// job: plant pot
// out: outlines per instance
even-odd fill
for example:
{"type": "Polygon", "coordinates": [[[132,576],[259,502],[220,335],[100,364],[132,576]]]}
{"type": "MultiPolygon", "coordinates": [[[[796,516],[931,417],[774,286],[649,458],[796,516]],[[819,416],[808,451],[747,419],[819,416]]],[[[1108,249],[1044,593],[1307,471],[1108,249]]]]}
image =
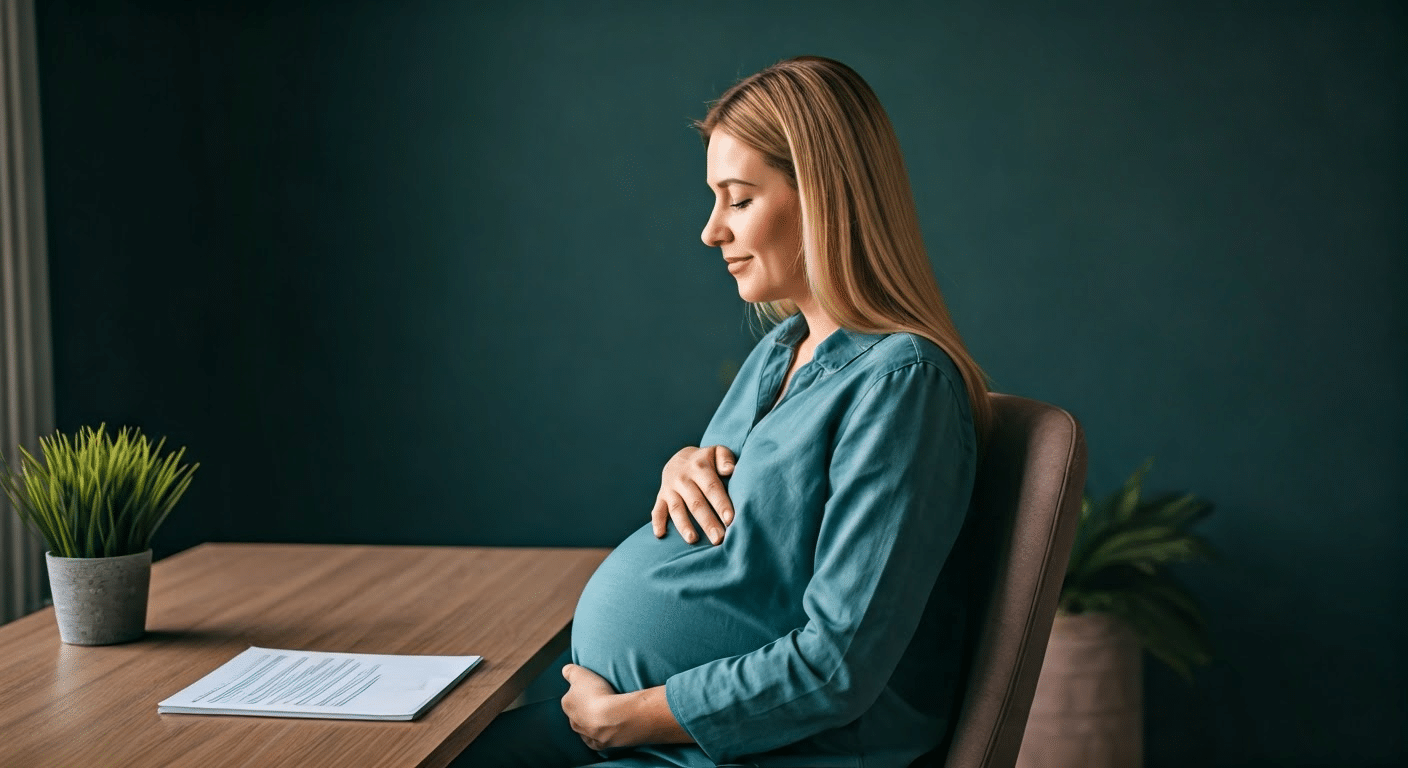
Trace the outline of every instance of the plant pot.
{"type": "Polygon", "coordinates": [[[152,551],[148,550],[140,553],[114,557],[82,558],[57,557],[50,552],[46,555],[55,613],[62,642],[78,645],[106,645],[136,640],[144,634],[150,578],[152,551]]]}
{"type": "Polygon", "coordinates": [[[1105,614],[1057,615],[1052,631],[1016,766],[1020,768],[1141,768],[1143,755],[1142,722],[1142,648],[1132,630],[1122,622],[1105,614]]]}

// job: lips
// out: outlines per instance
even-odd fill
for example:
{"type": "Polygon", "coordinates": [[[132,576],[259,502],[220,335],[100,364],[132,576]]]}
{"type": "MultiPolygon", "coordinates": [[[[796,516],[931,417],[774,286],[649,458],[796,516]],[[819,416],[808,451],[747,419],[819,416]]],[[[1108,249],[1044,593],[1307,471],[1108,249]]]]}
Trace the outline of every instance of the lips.
{"type": "Polygon", "coordinates": [[[728,271],[735,274],[742,269],[744,265],[752,259],[752,256],[746,256],[742,257],[726,258],[725,259],[728,271]]]}

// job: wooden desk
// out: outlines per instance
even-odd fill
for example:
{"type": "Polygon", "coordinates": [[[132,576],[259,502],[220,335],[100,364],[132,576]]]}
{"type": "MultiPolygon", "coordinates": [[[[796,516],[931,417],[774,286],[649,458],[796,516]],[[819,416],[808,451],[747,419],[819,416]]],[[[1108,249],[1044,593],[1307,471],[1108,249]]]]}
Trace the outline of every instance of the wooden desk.
{"type": "Polygon", "coordinates": [[[60,642],[51,608],[0,627],[0,767],[13,768],[153,766],[432,767],[445,766],[565,648],[571,616],[582,587],[609,550],[241,544],[205,544],[154,564],[146,638],[130,644],[98,647],[69,646],[60,642]],[[157,702],[189,685],[250,645],[323,651],[484,656],[484,661],[421,719],[412,723],[157,714],[157,702]]]}

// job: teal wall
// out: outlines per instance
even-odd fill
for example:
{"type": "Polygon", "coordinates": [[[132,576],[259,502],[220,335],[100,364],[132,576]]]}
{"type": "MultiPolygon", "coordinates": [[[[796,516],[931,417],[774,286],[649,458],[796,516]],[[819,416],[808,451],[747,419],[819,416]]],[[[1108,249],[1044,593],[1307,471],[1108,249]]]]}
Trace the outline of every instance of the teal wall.
{"type": "Polygon", "coordinates": [[[770,2],[517,4],[267,2],[190,4],[144,0],[97,4],[37,2],[59,422],[64,429],[105,419],[168,435],[202,463],[195,487],[158,539],[162,554],[208,539],[453,544],[611,545],[645,520],[664,458],[698,436],[751,338],[730,278],[697,237],[709,210],[701,147],[686,123],[737,77],[788,55],[820,52],[853,64],[887,104],[905,150],[933,262],[960,326],[1001,390],[1049,400],[1075,411],[1089,433],[1092,491],[1108,491],[1147,455],[1157,456],[1152,489],[1196,491],[1218,505],[1206,528],[1225,558],[1184,572],[1206,605],[1220,659],[1189,688],[1149,668],[1149,766],[1387,766],[1405,759],[1405,514],[1408,510],[1408,225],[1408,19],[1396,3],[1079,2],[1059,11],[975,3],[770,2]]]}

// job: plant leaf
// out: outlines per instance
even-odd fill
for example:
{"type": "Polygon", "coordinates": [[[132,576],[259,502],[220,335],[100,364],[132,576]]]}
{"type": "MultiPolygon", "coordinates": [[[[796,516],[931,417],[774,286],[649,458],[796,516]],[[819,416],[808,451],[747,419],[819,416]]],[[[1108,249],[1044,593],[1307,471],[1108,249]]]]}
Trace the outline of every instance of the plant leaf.
{"type": "Polygon", "coordinates": [[[56,556],[87,557],[133,554],[149,548],[152,536],[188,488],[198,464],[181,466],[185,448],[162,456],[165,437],[154,446],[136,427],[122,427],[110,438],[105,423],[95,428],[84,426],[71,436],[60,432],[38,438],[39,458],[19,446],[19,469],[0,455],[0,487],[26,525],[42,537],[56,556]]]}
{"type": "Polygon", "coordinates": [[[1152,457],[1138,467],[1118,491],[1097,501],[1083,498],[1080,523],[1057,606],[1067,613],[1106,612],[1128,623],[1152,655],[1167,664],[1186,679],[1191,679],[1191,667],[1210,662],[1211,652],[1201,612],[1192,595],[1167,572],[1168,565],[1216,555],[1214,548],[1190,527],[1211,513],[1212,504],[1191,494],[1166,494],[1141,500],[1144,481],[1153,464],[1152,457]]]}

